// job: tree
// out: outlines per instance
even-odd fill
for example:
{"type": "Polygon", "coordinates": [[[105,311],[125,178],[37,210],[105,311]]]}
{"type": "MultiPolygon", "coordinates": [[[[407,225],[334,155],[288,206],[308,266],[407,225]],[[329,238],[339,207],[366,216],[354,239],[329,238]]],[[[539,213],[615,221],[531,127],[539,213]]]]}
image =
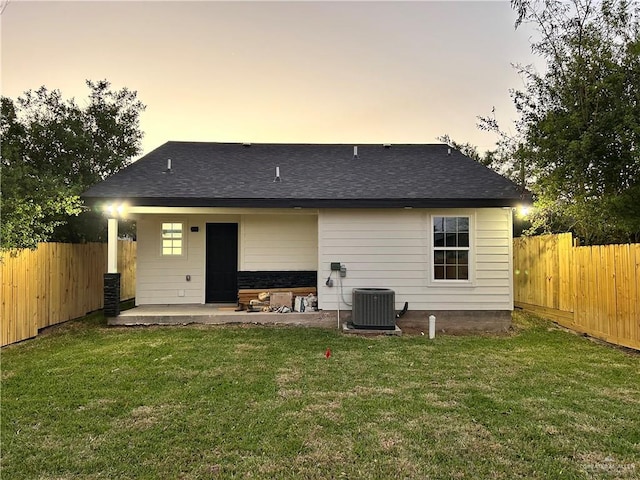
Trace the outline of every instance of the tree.
{"type": "Polygon", "coordinates": [[[2,161],[0,207],[1,216],[0,233],[2,249],[35,247],[38,242],[47,240],[52,234],[55,228],[62,224],[62,217],[69,215],[77,215],[81,211],[79,198],[75,195],[68,195],[64,188],[60,186],[56,179],[49,176],[41,176],[30,162],[26,161],[22,154],[28,147],[28,139],[25,126],[18,121],[13,101],[7,98],[2,98],[1,108],[0,133],[2,137],[2,161]]]}
{"type": "Polygon", "coordinates": [[[470,158],[484,164],[484,158],[478,151],[477,147],[469,142],[463,143],[458,142],[451,138],[449,134],[444,134],[435,138],[438,139],[437,140],[450,146],[454,148],[470,158]]]}
{"type": "Polygon", "coordinates": [[[534,25],[541,38],[532,43],[532,50],[546,60],[546,70],[541,74],[526,66],[517,67],[525,80],[525,89],[511,93],[519,114],[518,132],[522,141],[516,143],[520,160],[531,171],[532,189],[537,197],[533,227],[544,231],[571,230],[588,243],[640,240],[640,87],[640,7],[624,0],[573,0],[569,2],[554,0],[513,0],[512,4],[518,15],[515,27],[525,23],[534,25]]]}
{"type": "Polygon", "coordinates": [[[86,107],[79,107],[74,99],[64,100],[59,90],[52,90],[42,87],[35,91],[29,90],[16,100],[2,97],[2,120],[0,126],[2,146],[1,210],[2,214],[1,241],[2,249],[17,248],[34,248],[38,242],[47,240],[74,242],[103,240],[105,233],[104,222],[97,213],[85,210],[78,196],[90,186],[123,168],[140,152],[142,134],[138,119],[145,107],[137,98],[137,93],[126,88],[116,91],[110,90],[110,83],[104,80],[96,82],[86,81],[90,93],[86,107]]]}
{"type": "MultiPolygon", "coordinates": [[[[531,196],[526,187],[524,168],[523,164],[519,161],[520,147],[514,138],[501,131],[494,117],[488,117],[484,121],[484,117],[479,117],[481,121],[492,122],[487,126],[480,122],[479,127],[488,130],[495,131],[499,136],[496,149],[487,151],[480,153],[475,145],[468,142],[464,143],[460,143],[454,140],[447,134],[442,135],[436,138],[441,142],[445,143],[456,149],[465,155],[511,180],[515,183],[521,186],[521,191],[523,198],[531,196]]],[[[520,214],[514,220],[514,234],[520,235],[527,229],[532,228],[529,219],[520,214]]]]}
{"type": "Polygon", "coordinates": [[[465,155],[511,180],[515,183],[521,186],[523,193],[527,186],[524,165],[520,160],[522,147],[513,137],[501,130],[494,116],[492,117],[479,117],[478,127],[484,130],[491,131],[498,134],[497,148],[480,153],[475,145],[468,142],[462,143],[455,141],[447,133],[436,138],[438,140],[455,148],[465,155]]]}

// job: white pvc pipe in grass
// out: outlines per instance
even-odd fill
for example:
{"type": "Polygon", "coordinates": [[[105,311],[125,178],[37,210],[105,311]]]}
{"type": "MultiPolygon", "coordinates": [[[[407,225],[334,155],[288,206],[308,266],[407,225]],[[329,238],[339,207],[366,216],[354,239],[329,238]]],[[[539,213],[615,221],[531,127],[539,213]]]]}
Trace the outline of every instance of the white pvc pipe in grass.
{"type": "Polygon", "coordinates": [[[434,339],[435,337],[435,323],[436,319],[435,315],[430,315],[429,318],[429,339],[434,339]]]}

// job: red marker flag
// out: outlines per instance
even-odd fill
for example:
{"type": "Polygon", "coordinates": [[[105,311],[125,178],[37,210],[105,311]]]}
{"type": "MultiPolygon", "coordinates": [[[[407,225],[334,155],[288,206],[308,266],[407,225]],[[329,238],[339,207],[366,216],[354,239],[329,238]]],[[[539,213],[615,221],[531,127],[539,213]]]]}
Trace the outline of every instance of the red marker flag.
{"type": "Polygon", "coordinates": [[[325,353],[325,356],[327,359],[331,357],[331,351],[328,347],[325,353]]]}

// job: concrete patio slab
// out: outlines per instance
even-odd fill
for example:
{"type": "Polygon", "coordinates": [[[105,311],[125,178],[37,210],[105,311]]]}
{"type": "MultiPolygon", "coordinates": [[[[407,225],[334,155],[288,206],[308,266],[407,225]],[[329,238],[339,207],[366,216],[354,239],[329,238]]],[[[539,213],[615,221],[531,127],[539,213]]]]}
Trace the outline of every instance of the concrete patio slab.
{"type": "Polygon", "coordinates": [[[119,326],[152,325],[220,324],[254,324],[287,325],[327,328],[338,328],[337,319],[334,312],[294,312],[288,313],[235,311],[236,305],[188,304],[190,305],[148,305],[140,306],[121,312],[119,316],[108,319],[108,325],[119,326]]]}
{"type": "Polygon", "coordinates": [[[400,336],[402,335],[402,330],[396,325],[394,329],[370,329],[356,328],[348,323],[342,323],[342,332],[346,334],[363,335],[368,336],[377,335],[400,336]]]}

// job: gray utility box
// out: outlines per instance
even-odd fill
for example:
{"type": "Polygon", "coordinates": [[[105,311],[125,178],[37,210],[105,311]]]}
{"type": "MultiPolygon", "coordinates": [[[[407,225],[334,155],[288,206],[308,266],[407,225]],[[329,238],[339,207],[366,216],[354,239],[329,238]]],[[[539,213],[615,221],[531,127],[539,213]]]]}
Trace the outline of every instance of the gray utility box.
{"type": "Polygon", "coordinates": [[[354,328],[367,329],[375,329],[392,330],[396,327],[395,304],[395,293],[393,290],[384,288],[354,288],[352,300],[352,317],[351,322],[354,328]]]}

